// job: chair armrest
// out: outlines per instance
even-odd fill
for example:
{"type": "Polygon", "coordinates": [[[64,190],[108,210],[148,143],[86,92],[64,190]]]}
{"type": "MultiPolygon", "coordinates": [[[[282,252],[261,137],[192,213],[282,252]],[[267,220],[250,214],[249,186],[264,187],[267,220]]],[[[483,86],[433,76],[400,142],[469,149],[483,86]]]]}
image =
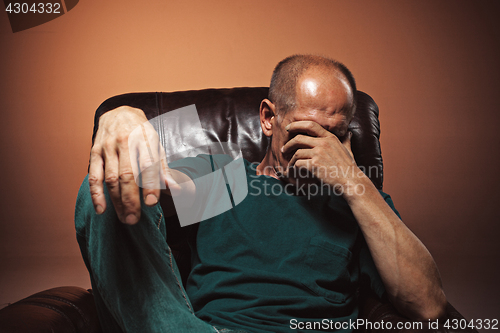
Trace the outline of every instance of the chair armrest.
{"type": "Polygon", "coordinates": [[[101,333],[99,322],[93,296],[90,289],[89,291],[79,287],[59,287],[40,292],[23,299],[8,306],[0,310],[0,331],[3,333],[31,333],[36,332],[65,333],[69,332],[84,333],[101,333]]]}

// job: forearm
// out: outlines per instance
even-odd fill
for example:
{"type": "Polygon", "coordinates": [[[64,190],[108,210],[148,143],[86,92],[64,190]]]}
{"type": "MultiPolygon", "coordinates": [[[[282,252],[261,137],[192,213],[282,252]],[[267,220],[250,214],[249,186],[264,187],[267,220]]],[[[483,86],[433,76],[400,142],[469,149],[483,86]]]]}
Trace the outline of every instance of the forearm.
{"type": "Polygon", "coordinates": [[[442,315],[446,302],[446,298],[442,289],[439,273],[432,257],[420,240],[409,230],[388,205],[368,178],[363,177],[356,182],[358,193],[361,184],[365,193],[357,194],[353,191],[351,196],[345,196],[349,204],[366,240],[376,266],[386,287],[389,297],[398,310],[403,314],[413,319],[423,319],[436,318],[442,315]]]}

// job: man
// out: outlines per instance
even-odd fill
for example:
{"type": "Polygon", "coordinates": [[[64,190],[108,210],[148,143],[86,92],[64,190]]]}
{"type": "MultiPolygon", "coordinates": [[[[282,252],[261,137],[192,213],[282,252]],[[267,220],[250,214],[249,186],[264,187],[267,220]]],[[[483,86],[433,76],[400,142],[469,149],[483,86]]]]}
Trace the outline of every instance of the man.
{"type": "MultiPolygon", "coordinates": [[[[165,240],[163,213],[158,204],[160,191],[149,186],[140,190],[135,182],[130,159],[137,152],[129,151],[128,135],[147,120],[142,110],[120,107],[101,116],[92,152],[88,180],[80,190],[75,217],[79,243],[90,274],[101,321],[107,330],[146,331],[207,332],[238,330],[250,332],[288,332],[296,322],[317,322],[324,318],[340,321],[357,318],[356,289],[363,280],[379,296],[386,295],[401,313],[413,319],[435,319],[443,314],[446,302],[436,265],[425,247],[398,217],[388,196],[378,191],[357,166],[352,155],[348,127],[355,111],[355,82],[349,70],[339,63],[322,57],[297,55],[287,58],[278,64],[273,73],[269,95],[260,105],[261,126],[265,135],[272,138],[265,157],[255,169],[246,162],[247,178],[258,181],[251,185],[263,191],[268,184],[285,188],[290,184],[297,192],[278,195],[250,195],[232,210],[201,224],[189,243],[194,250],[192,271],[185,291],[179,281],[178,273],[165,240]],[[342,197],[334,195],[304,196],[298,191],[304,184],[320,186],[340,193],[342,197]]],[[[201,156],[164,167],[163,174],[168,187],[167,194],[198,191],[196,178],[204,172],[192,171],[194,166],[224,165],[224,157],[201,156]]],[[[148,154],[139,152],[143,183],[158,184],[154,170],[148,174],[148,154]]],[[[312,326],[319,332],[321,326],[312,326]]]]}

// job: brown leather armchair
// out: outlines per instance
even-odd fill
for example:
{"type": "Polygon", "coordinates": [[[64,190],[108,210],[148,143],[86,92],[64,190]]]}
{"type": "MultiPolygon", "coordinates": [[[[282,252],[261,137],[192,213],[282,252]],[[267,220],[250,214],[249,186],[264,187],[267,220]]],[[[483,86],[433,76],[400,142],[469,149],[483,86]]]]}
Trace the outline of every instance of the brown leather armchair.
{"type": "MultiPolygon", "coordinates": [[[[260,162],[265,154],[268,140],[261,132],[258,109],[260,101],[267,97],[268,88],[252,88],[212,89],[166,93],[131,93],[108,98],[96,111],[94,126],[93,140],[97,131],[99,118],[102,114],[119,106],[126,105],[142,109],[149,120],[166,112],[192,104],[196,106],[202,126],[210,141],[234,143],[239,146],[245,158],[251,162],[260,162]]],[[[101,332],[91,291],[76,287],[60,287],[38,293],[8,306],[0,311],[0,332],[101,332]]],[[[370,96],[362,92],[357,92],[358,109],[349,129],[353,132],[352,148],[357,164],[369,171],[369,177],[378,189],[382,189],[383,179],[383,166],[379,140],[380,130],[377,105],[370,96]]],[[[402,316],[385,300],[378,299],[367,291],[361,291],[360,296],[360,316],[370,322],[391,322],[395,328],[397,322],[411,322],[402,316]]],[[[171,216],[168,225],[169,244],[176,258],[181,274],[185,279],[189,270],[189,249],[184,241],[184,236],[175,216],[171,216]]],[[[441,326],[437,329],[429,329],[426,321],[420,331],[444,332],[453,331],[442,326],[445,320],[440,320],[441,326]]],[[[448,303],[447,318],[460,320],[464,318],[448,303]]],[[[460,332],[476,332],[475,330],[467,329],[460,332]]],[[[390,332],[406,331],[394,329],[390,332]]],[[[196,148],[183,146],[183,149],[196,148]]]]}

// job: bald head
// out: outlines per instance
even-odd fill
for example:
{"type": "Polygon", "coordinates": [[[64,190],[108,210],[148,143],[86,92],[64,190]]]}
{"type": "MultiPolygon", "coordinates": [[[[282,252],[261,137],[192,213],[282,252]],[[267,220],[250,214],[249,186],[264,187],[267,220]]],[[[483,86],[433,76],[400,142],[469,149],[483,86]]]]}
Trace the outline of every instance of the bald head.
{"type": "MultiPolygon", "coordinates": [[[[277,113],[287,112],[296,108],[297,99],[297,84],[304,73],[312,69],[318,70],[327,75],[331,74],[334,77],[342,76],[346,79],[354,96],[356,89],[356,84],[354,78],[349,70],[340,62],[320,56],[310,55],[293,55],[281,61],[274,69],[269,90],[269,100],[276,105],[277,113]]],[[[355,108],[355,99],[353,99],[353,108],[355,108]]]]}

